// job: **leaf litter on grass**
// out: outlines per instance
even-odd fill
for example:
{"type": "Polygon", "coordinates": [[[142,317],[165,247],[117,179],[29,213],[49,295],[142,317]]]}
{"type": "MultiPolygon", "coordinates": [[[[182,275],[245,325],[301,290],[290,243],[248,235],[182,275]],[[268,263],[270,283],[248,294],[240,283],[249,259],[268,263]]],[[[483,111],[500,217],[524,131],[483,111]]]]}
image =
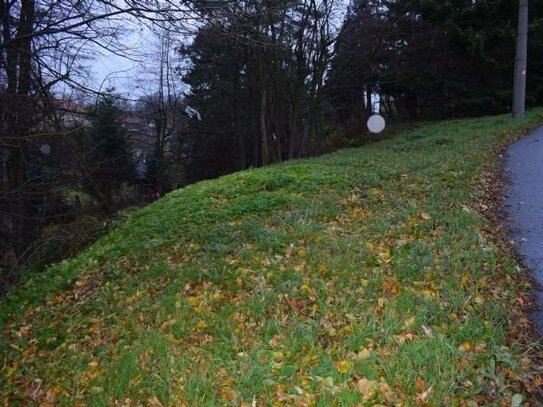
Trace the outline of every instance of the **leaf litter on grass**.
{"type": "Polygon", "coordinates": [[[525,283],[513,285],[520,277],[515,259],[491,242],[488,221],[472,208],[475,182],[485,164],[508,137],[543,121],[543,111],[535,110],[520,122],[501,117],[447,122],[422,127],[389,140],[312,159],[248,171],[192,185],[130,215],[129,219],[78,257],[53,266],[43,273],[29,276],[1,305],[2,395],[6,404],[152,405],[436,405],[517,404],[537,397],[541,382],[541,369],[536,359],[538,344],[528,347],[516,328],[523,315],[518,299],[529,288],[525,283]]]}

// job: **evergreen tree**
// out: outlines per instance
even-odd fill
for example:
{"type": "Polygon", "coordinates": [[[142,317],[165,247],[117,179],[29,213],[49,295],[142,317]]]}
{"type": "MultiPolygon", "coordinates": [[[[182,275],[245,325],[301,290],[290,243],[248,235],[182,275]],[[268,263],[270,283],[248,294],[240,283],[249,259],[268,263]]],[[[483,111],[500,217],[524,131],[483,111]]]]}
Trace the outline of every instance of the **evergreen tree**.
{"type": "Polygon", "coordinates": [[[330,58],[330,47],[335,36],[330,22],[338,2],[334,0],[288,0],[272,1],[251,0],[247,1],[235,0],[218,9],[208,9],[216,18],[213,23],[201,27],[192,44],[180,50],[191,63],[191,69],[183,80],[191,86],[191,92],[187,97],[188,104],[202,112],[203,120],[191,127],[197,135],[191,173],[206,177],[252,166],[258,166],[304,156],[312,140],[323,134],[322,87],[330,58]]]}
{"type": "Polygon", "coordinates": [[[543,60],[540,56],[543,49],[543,0],[530,0],[529,7],[529,16],[530,20],[528,38],[528,65],[527,88],[527,102],[528,106],[535,106],[543,104],[543,60]]]}
{"type": "MultiPolygon", "coordinates": [[[[516,22],[518,5],[509,0],[442,0],[438,1],[420,0],[353,0],[336,45],[336,53],[328,83],[328,93],[341,118],[345,117],[345,105],[348,110],[354,96],[361,100],[362,89],[378,89],[385,103],[393,101],[395,106],[388,113],[395,113],[431,117],[478,115],[505,112],[511,107],[516,22]]],[[[530,62],[528,94],[530,103],[540,103],[543,66],[534,52],[530,62]]],[[[534,44],[541,44],[542,33],[540,28],[541,0],[536,0],[531,5],[530,49],[535,49],[534,44]]],[[[347,111],[347,116],[352,117],[352,112],[347,111]]]]}
{"type": "Polygon", "coordinates": [[[89,153],[86,161],[88,170],[84,182],[85,189],[100,202],[106,212],[112,213],[115,198],[119,196],[122,184],[132,182],[136,176],[130,153],[127,133],[122,124],[121,113],[116,106],[116,98],[110,92],[100,98],[95,107],[91,117],[91,126],[89,131],[88,144],[89,153]]]}

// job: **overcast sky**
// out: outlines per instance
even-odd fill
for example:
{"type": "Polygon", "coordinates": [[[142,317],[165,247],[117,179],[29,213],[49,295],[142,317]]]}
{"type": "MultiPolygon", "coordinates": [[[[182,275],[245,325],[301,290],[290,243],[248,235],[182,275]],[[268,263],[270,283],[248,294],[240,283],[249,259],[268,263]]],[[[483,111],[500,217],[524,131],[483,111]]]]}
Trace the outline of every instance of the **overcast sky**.
{"type": "Polygon", "coordinates": [[[115,87],[117,91],[125,96],[136,96],[136,92],[134,82],[139,67],[145,63],[145,52],[149,46],[148,41],[150,34],[151,34],[147,28],[126,22],[130,31],[123,37],[123,42],[128,51],[128,56],[123,56],[102,50],[96,54],[91,67],[93,88],[102,90],[109,87],[115,87]]]}

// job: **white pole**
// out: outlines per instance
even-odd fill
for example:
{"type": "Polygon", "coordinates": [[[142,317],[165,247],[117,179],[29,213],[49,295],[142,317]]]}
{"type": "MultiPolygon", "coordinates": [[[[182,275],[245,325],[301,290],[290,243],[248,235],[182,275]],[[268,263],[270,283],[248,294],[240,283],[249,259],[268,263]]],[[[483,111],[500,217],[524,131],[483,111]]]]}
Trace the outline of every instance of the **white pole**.
{"type": "Polygon", "coordinates": [[[528,30],[528,0],[520,0],[519,3],[518,29],[516,49],[514,81],[513,100],[513,118],[523,118],[525,111],[526,79],[527,71],[527,52],[528,30]]]}

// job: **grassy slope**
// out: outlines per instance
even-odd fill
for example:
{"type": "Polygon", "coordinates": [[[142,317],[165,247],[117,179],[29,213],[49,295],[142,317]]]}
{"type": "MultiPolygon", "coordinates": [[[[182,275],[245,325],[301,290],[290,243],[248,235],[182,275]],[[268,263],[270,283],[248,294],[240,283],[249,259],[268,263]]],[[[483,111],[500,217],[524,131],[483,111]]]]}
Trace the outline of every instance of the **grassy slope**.
{"type": "Polygon", "coordinates": [[[80,256],[50,268],[46,274],[29,278],[1,307],[1,393],[8,402],[112,404],[114,400],[154,405],[177,404],[280,403],[291,404],[350,405],[358,402],[450,404],[467,398],[483,403],[527,397],[540,380],[527,348],[512,331],[511,319],[520,319],[517,298],[520,280],[515,260],[500,251],[482,232],[490,225],[470,208],[475,198],[474,180],[497,147],[512,134],[542,121],[543,111],[536,110],[520,123],[504,117],[448,122],[424,127],[386,141],[317,158],[249,171],[186,187],[131,215],[127,221],[80,256]]]}

